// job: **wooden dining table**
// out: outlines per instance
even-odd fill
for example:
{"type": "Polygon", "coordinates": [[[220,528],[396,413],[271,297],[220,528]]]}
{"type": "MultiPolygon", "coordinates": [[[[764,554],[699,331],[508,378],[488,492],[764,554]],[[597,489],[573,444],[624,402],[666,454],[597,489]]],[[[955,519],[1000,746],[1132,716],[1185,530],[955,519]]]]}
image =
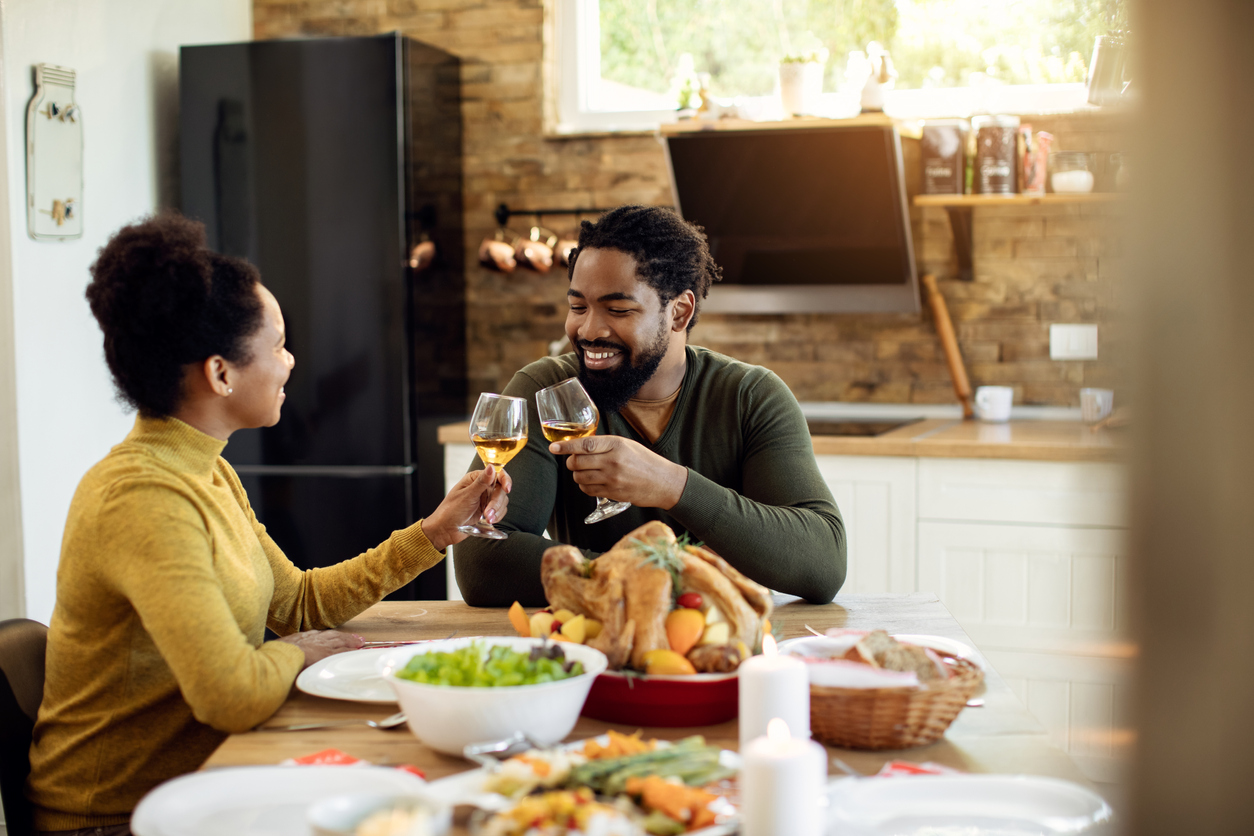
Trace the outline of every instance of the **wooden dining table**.
{"type": "MultiPolygon", "coordinates": [[[[887,761],[934,762],[966,772],[1041,775],[1089,784],[1070,757],[1050,740],[1045,730],[995,671],[987,667],[983,706],[965,708],[940,741],[927,746],[897,751],[859,751],[828,747],[831,774],[838,774],[840,764],[866,775],[876,773],[887,761]]],[[[396,706],[336,700],[309,695],[294,689],[286,702],[261,729],[232,735],[210,757],[203,768],[272,764],[333,748],[378,765],[414,765],[432,780],[473,768],[473,764],[461,758],[438,753],[421,743],[406,727],[381,731],[362,725],[302,731],[267,731],[265,727],[327,720],[381,719],[395,712],[396,706]]],[[[834,603],[815,606],[795,598],[779,596],[772,620],[786,639],[832,628],[885,629],[890,632],[937,635],[973,646],[961,627],[933,593],[839,595],[834,603]]],[[[378,603],[341,627],[370,640],[407,641],[450,637],[515,635],[504,608],[474,608],[456,600],[378,603]]],[[[644,736],[672,740],[700,733],[711,743],[733,750],[738,748],[738,728],[736,721],[695,728],[643,728],[644,736]]],[[[578,740],[602,734],[609,728],[631,733],[637,728],[580,717],[568,740],[578,740]]]]}

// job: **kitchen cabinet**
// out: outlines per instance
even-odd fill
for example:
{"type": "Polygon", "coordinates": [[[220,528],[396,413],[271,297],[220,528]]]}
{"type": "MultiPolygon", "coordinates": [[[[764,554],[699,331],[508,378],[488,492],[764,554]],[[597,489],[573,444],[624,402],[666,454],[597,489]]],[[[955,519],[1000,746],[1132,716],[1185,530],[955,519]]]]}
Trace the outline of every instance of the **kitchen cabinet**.
{"type": "Polygon", "coordinates": [[[1119,642],[1126,625],[1126,610],[1121,592],[1126,572],[1124,532],[1118,529],[968,523],[920,520],[918,531],[918,589],[935,592],[981,648],[1094,653],[1119,642]]]}
{"type": "Polygon", "coordinates": [[[916,503],[917,459],[911,457],[818,455],[816,459],[820,471],[832,492],[843,517],[848,541],[848,572],[842,592],[913,592],[918,590],[916,575],[916,503]]]}
{"type": "Polygon", "coordinates": [[[1127,568],[1123,470],[1118,464],[1081,462],[1039,462],[918,458],[917,589],[934,591],[1057,743],[1069,752],[1092,780],[1115,782],[1130,751],[1132,733],[1123,698],[1134,649],[1126,640],[1127,614],[1125,595],[1127,568]]]}
{"type": "Polygon", "coordinates": [[[1126,640],[1126,543],[1123,467],[1106,462],[818,455],[817,462],[842,511],[848,534],[848,579],[840,594],[913,590],[936,593],[979,648],[1061,747],[1067,750],[1092,780],[1116,781],[1132,738],[1123,699],[1134,650],[1126,640]]]}
{"type": "Polygon", "coordinates": [[[1010,523],[1122,527],[1124,523],[1122,468],[1116,464],[1084,462],[1040,462],[995,460],[919,458],[919,518],[1010,523]]]}
{"type": "Polygon", "coordinates": [[[1089,780],[1118,784],[1123,778],[1123,768],[1132,755],[1133,734],[1128,702],[1133,660],[1128,653],[1112,656],[992,650],[981,649],[982,653],[1033,716],[1045,727],[1052,742],[1067,751],[1089,780]]]}
{"type": "MultiPolygon", "coordinates": [[[[466,473],[472,460],[478,458],[475,449],[468,441],[464,443],[444,443],[444,455],[445,493],[451,490],[452,486],[466,473]]],[[[448,546],[444,567],[446,575],[448,600],[464,600],[455,578],[455,546],[448,546]]]]}

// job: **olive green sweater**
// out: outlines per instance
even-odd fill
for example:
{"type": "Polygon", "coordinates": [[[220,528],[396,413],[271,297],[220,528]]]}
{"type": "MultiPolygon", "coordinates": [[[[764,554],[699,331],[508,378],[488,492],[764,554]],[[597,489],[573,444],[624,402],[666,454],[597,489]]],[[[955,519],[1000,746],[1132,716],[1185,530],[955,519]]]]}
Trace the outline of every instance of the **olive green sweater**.
{"type": "Polygon", "coordinates": [[[226,444],[176,419],[139,419],[128,437],[84,476],[70,506],[57,576],[57,597],[49,631],[45,690],[35,729],[27,794],[35,805],[35,825],[40,830],[64,830],[124,823],[141,797],[158,783],[198,768],[229,733],[247,730],[265,720],[285,701],[305,658],[294,644],[263,640],[266,625],[280,635],[340,625],[442,558],[416,524],[396,533],[378,547],[333,567],[301,572],[288,561],[257,520],[234,470],[220,455],[226,444]]]}
{"type": "Polygon", "coordinates": [[[638,434],[619,413],[604,414],[597,432],[633,439],[661,456],[688,468],[687,484],[678,504],[668,511],[635,507],[592,526],[582,522],[596,502],[578,488],[564,462],[548,452],[535,406],[536,391],[578,374],[574,353],[533,362],[515,375],[503,393],[527,399],[529,406],[529,436],[526,448],[506,466],[513,479],[508,514],[497,527],[511,532],[506,541],[468,539],[454,548],[457,582],[467,602],[478,606],[504,606],[516,599],[528,605],[544,604],[539,565],[544,551],[557,543],[542,536],[544,531],[594,557],[612,547],[622,536],[649,520],[658,520],[707,544],[747,576],[777,591],[798,595],[814,603],[830,602],[845,580],[846,544],[842,517],[817,467],[808,428],[794,395],[774,373],[700,347],[687,346],[685,374],[673,414],[661,436],[652,444],[638,434]]]}

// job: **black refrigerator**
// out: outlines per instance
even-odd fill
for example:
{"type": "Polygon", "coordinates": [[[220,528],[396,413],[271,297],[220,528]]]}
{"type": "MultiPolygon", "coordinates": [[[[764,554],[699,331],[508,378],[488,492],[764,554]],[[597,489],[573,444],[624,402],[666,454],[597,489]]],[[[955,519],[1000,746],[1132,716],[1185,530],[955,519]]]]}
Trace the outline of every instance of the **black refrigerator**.
{"type": "MultiPolygon", "coordinates": [[[[288,557],[302,569],[330,565],[372,547],[433,509],[443,495],[443,462],[435,430],[440,423],[465,417],[466,384],[459,61],[453,55],[394,34],[374,37],[265,41],[180,48],[180,189],[183,214],[204,222],[211,248],[250,260],[281,304],[295,365],[278,425],[234,433],[224,453],[240,475],[256,514],[288,557]],[[411,266],[411,248],[430,240],[436,259],[411,266]]],[[[426,599],[445,598],[444,571],[431,569],[393,597],[426,599]]]]}

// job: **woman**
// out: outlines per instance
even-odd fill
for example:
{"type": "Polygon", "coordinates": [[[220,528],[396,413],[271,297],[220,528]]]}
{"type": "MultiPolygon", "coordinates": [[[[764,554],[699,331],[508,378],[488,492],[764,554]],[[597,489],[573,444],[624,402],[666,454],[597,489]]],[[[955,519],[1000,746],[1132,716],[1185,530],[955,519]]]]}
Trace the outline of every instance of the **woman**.
{"type": "Polygon", "coordinates": [[[358,637],[330,631],[441,560],[446,547],[465,538],[455,528],[483,513],[492,521],[504,516],[511,480],[490,468],[465,475],[430,517],[398,532],[374,549],[330,568],[300,571],[291,564],[257,521],[235,471],[220,455],[233,431],[277,424],[294,359],[284,346],[284,322],[277,302],[248,263],[208,251],[202,226],[175,215],[163,215],[122,229],[101,249],[86,295],[104,334],[105,355],[119,392],[139,413],[128,437],[82,478],[68,514],[48,643],[45,692],[34,733],[28,789],[38,830],[124,833],[137,800],[158,783],[198,768],[228,734],[256,727],[283,703],[300,671],[322,657],[361,646],[358,637]],[[283,638],[263,643],[266,626],[283,638]]]}

